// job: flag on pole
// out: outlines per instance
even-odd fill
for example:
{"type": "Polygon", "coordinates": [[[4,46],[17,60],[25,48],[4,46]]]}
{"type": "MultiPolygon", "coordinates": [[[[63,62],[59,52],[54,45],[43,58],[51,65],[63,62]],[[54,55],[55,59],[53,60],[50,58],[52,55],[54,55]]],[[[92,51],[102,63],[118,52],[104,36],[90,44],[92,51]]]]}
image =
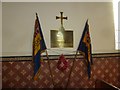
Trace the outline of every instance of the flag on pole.
{"type": "Polygon", "coordinates": [[[87,65],[88,78],[89,77],[90,79],[91,73],[91,64],[93,63],[92,60],[92,55],[91,42],[89,29],[88,20],[87,20],[85,25],[84,30],[82,34],[82,36],[78,47],[77,52],[78,50],[80,54],[81,53],[84,57],[86,61],[87,65]]]}
{"type": "Polygon", "coordinates": [[[34,29],[33,43],[33,55],[34,69],[34,80],[37,80],[39,76],[40,72],[41,60],[41,53],[45,51],[46,49],[46,47],[44,39],[41,28],[39,20],[37,13],[36,12],[36,17],[34,29]]]}

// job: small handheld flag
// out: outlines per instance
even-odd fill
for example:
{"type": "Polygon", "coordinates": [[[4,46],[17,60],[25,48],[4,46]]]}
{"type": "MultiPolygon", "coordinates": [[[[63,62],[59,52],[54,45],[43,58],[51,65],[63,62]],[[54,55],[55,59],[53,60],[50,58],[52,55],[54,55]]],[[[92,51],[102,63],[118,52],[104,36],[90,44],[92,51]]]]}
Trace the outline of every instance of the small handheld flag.
{"type": "Polygon", "coordinates": [[[36,17],[34,29],[33,45],[33,55],[34,69],[34,80],[37,80],[40,72],[41,60],[41,53],[45,51],[46,49],[46,47],[44,39],[41,28],[39,20],[37,13],[36,12],[36,17]]]}
{"type": "Polygon", "coordinates": [[[91,64],[93,63],[92,60],[92,56],[91,43],[89,29],[88,20],[87,20],[85,25],[83,33],[78,47],[77,50],[77,52],[78,50],[80,54],[81,53],[84,57],[86,60],[87,66],[88,76],[90,79],[91,73],[91,64]]]}

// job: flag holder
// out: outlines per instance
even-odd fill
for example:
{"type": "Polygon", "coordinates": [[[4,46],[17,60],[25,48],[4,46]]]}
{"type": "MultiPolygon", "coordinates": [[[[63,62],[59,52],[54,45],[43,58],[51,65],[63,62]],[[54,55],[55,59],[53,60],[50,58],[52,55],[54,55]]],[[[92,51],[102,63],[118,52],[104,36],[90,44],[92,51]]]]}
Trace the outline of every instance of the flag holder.
{"type": "Polygon", "coordinates": [[[74,60],[73,60],[72,64],[68,78],[67,85],[66,83],[66,87],[67,89],[71,78],[71,76],[73,69],[75,61],[77,57],[78,50],[77,49],[75,56],[74,60]]]}
{"type": "Polygon", "coordinates": [[[48,61],[49,71],[50,69],[50,75],[52,79],[52,83],[54,87],[55,85],[54,83],[52,71],[50,65],[50,61],[47,50],[46,49],[46,54],[48,61]]]}

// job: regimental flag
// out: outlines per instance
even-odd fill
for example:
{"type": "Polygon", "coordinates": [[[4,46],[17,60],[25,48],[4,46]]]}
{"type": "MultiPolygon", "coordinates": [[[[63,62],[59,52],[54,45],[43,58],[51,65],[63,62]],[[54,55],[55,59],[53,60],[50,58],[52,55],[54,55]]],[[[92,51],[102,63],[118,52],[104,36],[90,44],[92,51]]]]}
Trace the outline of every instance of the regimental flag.
{"type": "Polygon", "coordinates": [[[37,13],[36,12],[36,17],[34,29],[33,45],[33,55],[34,69],[34,80],[37,80],[39,76],[40,72],[41,60],[41,53],[45,51],[46,49],[46,47],[44,39],[41,28],[39,20],[37,13]]]}
{"type": "Polygon", "coordinates": [[[91,64],[93,63],[92,60],[92,56],[91,43],[89,29],[88,20],[87,20],[85,25],[84,30],[82,34],[82,36],[78,47],[77,52],[78,50],[80,54],[81,53],[84,57],[86,61],[87,65],[88,78],[89,77],[90,79],[91,73],[91,64]]]}

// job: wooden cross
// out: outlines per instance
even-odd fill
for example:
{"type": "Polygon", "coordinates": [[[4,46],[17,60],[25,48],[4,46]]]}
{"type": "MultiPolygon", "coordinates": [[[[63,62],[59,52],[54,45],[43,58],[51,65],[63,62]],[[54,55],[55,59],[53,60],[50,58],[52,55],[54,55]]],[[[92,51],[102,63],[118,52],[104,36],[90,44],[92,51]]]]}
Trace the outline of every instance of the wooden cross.
{"type": "Polygon", "coordinates": [[[67,17],[63,17],[63,12],[59,12],[61,13],[61,17],[56,16],[56,19],[61,19],[61,26],[63,26],[63,19],[66,19],[67,21],[67,17]]]}

